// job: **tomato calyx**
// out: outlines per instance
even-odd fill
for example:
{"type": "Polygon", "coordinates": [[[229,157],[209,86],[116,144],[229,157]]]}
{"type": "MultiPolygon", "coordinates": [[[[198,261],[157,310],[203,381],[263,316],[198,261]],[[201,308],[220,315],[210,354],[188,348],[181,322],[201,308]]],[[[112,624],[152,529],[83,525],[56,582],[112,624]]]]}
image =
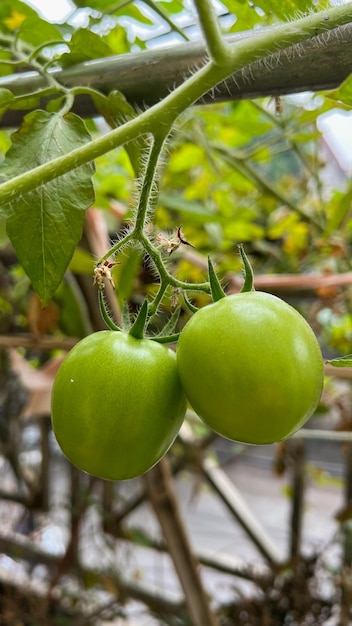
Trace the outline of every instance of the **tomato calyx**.
{"type": "MultiPolygon", "coordinates": [[[[104,296],[105,286],[104,280],[108,280],[115,290],[115,284],[111,275],[111,269],[117,262],[111,263],[106,261],[97,265],[94,276],[94,282],[98,287],[98,297],[100,312],[107,327],[114,332],[125,331],[131,336],[138,339],[151,339],[159,343],[177,343],[180,334],[176,330],[180,308],[176,308],[162,330],[156,335],[148,337],[147,330],[150,321],[159,305],[166,288],[162,283],[154,301],[149,302],[145,299],[137,314],[135,320],[131,322],[129,309],[127,304],[123,306],[121,327],[116,323],[109,313],[104,296]]],[[[218,277],[211,258],[208,256],[208,275],[209,281],[205,289],[211,296],[214,303],[227,297],[218,277]]],[[[253,291],[253,270],[241,244],[239,244],[239,252],[242,260],[244,271],[244,282],[241,292],[253,291]]],[[[172,302],[172,310],[176,305],[176,295],[181,291],[185,305],[193,315],[199,309],[191,303],[187,295],[186,287],[181,290],[176,288],[172,302]]],[[[180,227],[177,233],[181,243],[189,243],[182,238],[180,227]]]]}
{"type": "Polygon", "coordinates": [[[247,292],[254,291],[254,276],[252,267],[246,254],[243,245],[239,243],[239,251],[243,265],[244,271],[244,283],[241,290],[241,293],[245,293],[247,292]]]}
{"type": "Polygon", "coordinates": [[[158,343],[164,344],[177,342],[180,334],[174,332],[177,324],[180,312],[180,306],[175,310],[159,334],[155,336],[146,336],[146,329],[148,322],[148,301],[145,299],[141,307],[133,324],[131,324],[129,316],[128,307],[124,307],[123,314],[123,324],[124,328],[118,326],[111,317],[107,309],[103,294],[103,289],[99,287],[98,294],[99,307],[103,319],[109,329],[115,332],[124,332],[124,330],[130,335],[137,339],[150,339],[158,343]]]}
{"type": "Polygon", "coordinates": [[[147,321],[148,311],[148,303],[146,299],[145,299],[142,305],[139,310],[136,318],[134,322],[129,330],[130,335],[137,339],[143,339],[145,335],[145,330],[147,321]]]}
{"type": "Polygon", "coordinates": [[[208,271],[211,294],[213,301],[215,302],[227,296],[222,288],[219,280],[210,257],[208,257],[208,271]]]}

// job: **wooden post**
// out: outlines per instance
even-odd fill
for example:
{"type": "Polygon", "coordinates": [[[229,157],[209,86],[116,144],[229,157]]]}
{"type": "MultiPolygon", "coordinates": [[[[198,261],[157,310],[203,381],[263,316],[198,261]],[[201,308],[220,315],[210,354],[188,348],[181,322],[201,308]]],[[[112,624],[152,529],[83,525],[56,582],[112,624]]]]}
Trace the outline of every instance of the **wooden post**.
{"type": "Polygon", "coordinates": [[[199,566],[194,556],[179,508],[168,460],[164,457],[155,467],[146,474],[144,479],[149,498],[161,527],[167,546],[184,593],[187,607],[193,626],[218,626],[218,621],[210,606],[208,598],[202,583],[199,571],[199,566]]]}

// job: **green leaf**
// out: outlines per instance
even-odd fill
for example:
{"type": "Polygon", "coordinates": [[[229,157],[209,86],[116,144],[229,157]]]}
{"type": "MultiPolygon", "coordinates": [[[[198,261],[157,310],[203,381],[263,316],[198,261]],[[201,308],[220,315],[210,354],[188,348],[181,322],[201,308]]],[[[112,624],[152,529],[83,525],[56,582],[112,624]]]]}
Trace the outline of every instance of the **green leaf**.
{"type": "MultiPolygon", "coordinates": [[[[99,111],[104,117],[109,124],[113,127],[117,127],[132,119],[136,116],[136,112],[128,102],[123,94],[117,91],[110,93],[108,97],[104,100],[93,97],[95,103],[99,111]]],[[[143,155],[145,150],[146,144],[145,139],[142,137],[128,143],[125,147],[137,179],[142,174],[144,165],[143,155]]]]}
{"type": "Polygon", "coordinates": [[[52,24],[47,22],[39,17],[29,17],[24,20],[21,26],[18,34],[19,38],[34,47],[36,47],[48,42],[48,45],[52,41],[63,40],[60,30],[52,24]]]}
{"type": "Polygon", "coordinates": [[[11,109],[16,110],[29,110],[38,108],[40,103],[40,96],[33,96],[29,95],[27,96],[19,96],[15,98],[11,106],[11,109]]]}
{"type": "Polygon", "coordinates": [[[226,218],[210,211],[206,206],[199,202],[185,200],[181,195],[161,193],[159,197],[159,204],[170,211],[177,211],[202,223],[209,222],[224,222],[226,218]]]}
{"type": "Polygon", "coordinates": [[[7,33],[17,31],[26,17],[36,17],[37,15],[36,11],[25,3],[18,0],[10,0],[6,1],[2,0],[0,3],[0,30],[7,33]]]}
{"type": "Polygon", "coordinates": [[[120,255],[118,260],[121,260],[121,265],[118,266],[116,273],[118,277],[117,280],[117,296],[121,307],[123,303],[128,300],[133,290],[134,285],[137,273],[138,273],[143,255],[143,251],[139,248],[128,248],[125,252],[127,256],[120,255]]]}
{"type": "Polygon", "coordinates": [[[102,37],[87,29],[79,28],[73,35],[71,39],[67,44],[70,49],[70,53],[65,53],[59,58],[61,66],[67,66],[87,61],[87,60],[106,57],[112,55],[112,52],[109,46],[103,41],[102,37]]]}
{"type": "Polygon", "coordinates": [[[132,5],[132,2],[128,5],[124,2],[119,3],[115,0],[89,0],[87,3],[83,0],[75,0],[74,3],[78,8],[81,8],[89,6],[93,9],[102,13],[110,13],[114,15],[121,15],[130,17],[139,22],[150,25],[153,23],[138,7],[132,5]],[[116,8],[118,4],[120,4],[120,8],[116,8]]]}
{"type": "Polygon", "coordinates": [[[7,63],[7,61],[11,61],[12,57],[11,51],[9,51],[5,49],[0,48],[0,76],[4,76],[11,75],[13,72],[13,65],[10,64],[12,63],[7,63]]]}
{"type": "Polygon", "coordinates": [[[59,306],[59,327],[66,335],[80,338],[92,332],[88,308],[85,300],[74,276],[69,272],[67,272],[64,279],[59,286],[55,294],[54,300],[59,306]]]}
{"type": "MultiPolygon", "coordinates": [[[[84,220],[85,210],[95,201],[91,177],[94,172],[94,164],[87,164],[39,187],[31,192],[17,198],[2,209],[7,216],[7,231],[21,264],[29,277],[43,304],[47,303],[60,283],[81,235],[84,220]]],[[[64,117],[42,111],[36,111],[26,116],[20,129],[12,137],[13,143],[7,154],[1,169],[2,176],[9,179],[53,159],[70,152],[75,148],[88,142],[90,137],[82,120],[72,113],[64,117]]]]}
{"type": "Polygon", "coordinates": [[[255,6],[260,8],[267,14],[271,13],[285,22],[299,13],[301,15],[304,13],[312,12],[312,10],[318,10],[311,0],[287,0],[283,3],[282,0],[256,0],[255,6]]]}
{"type": "Polygon", "coordinates": [[[183,3],[178,0],[172,0],[162,1],[162,0],[157,3],[164,9],[164,10],[171,14],[179,13],[185,10],[184,9],[183,3]]]}
{"type": "Polygon", "coordinates": [[[142,12],[138,7],[133,5],[129,5],[122,8],[113,12],[114,15],[124,16],[129,17],[138,22],[147,25],[153,25],[153,21],[142,12]]]}
{"type": "Polygon", "coordinates": [[[189,143],[180,147],[176,152],[172,154],[168,166],[168,168],[172,174],[176,174],[184,172],[204,164],[206,157],[204,150],[201,146],[194,144],[189,143]]]}
{"type": "Polygon", "coordinates": [[[340,357],[331,360],[327,360],[326,363],[327,363],[334,366],[335,367],[352,367],[352,354],[351,354],[340,357]]]}
{"type": "Polygon", "coordinates": [[[334,90],[327,92],[325,95],[334,100],[339,101],[348,106],[352,108],[352,74],[340,85],[340,87],[334,90]]]}
{"type": "Polygon", "coordinates": [[[335,196],[327,207],[326,213],[328,218],[326,227],[323,236],[328,237],[334,234],[339,229],[343,229],[343,224],[351,209],[352,197],[352,188],[346,193],[345,189],[343,192],[336,192],[335,196]]]}
{"type": "Polygon", "coordinates": [[[79,247],[78,246],[75,250],[69,265],[69,269],[76,274],[81,274],[91,276],[93,276],[94,269],[96,261],[89,252],[79,247]]]}
{"type": "Polygon", "coordinates": [[[121,54],[126,53],[130,51],[130,46],[127,35],[126,31],[121,25],[117,25],[110,30],[108,34],[103,37],[103,41],[109,46],[110,52],[112,54],[121,54]]]}
{"type": "Polygon", "coordinates": [[[7,109],[11,107],[12,103],[13,103],[14,97],[11,91],[7,89],[0,89],[0,118],[7,109]]]}

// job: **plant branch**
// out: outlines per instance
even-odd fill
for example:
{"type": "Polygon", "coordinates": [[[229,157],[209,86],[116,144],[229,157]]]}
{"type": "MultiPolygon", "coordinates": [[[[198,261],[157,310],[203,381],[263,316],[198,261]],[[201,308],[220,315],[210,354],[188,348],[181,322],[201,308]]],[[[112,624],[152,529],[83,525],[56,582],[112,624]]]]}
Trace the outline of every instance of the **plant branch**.
{"type": "Polygon", "coordinates": [[[143,230],[146,222],[147,216],[153,201],[153,196],[157,182],[158,170],[158,165],[162,148],[168,132],[166,132],[161,135],[155,135],[153,141],[148,158],[144,174],[140,193],[135,225],[133,233],[137,240],[139,235],[143,230]]]}
{"type": "Polygon", "coordinates": [[[210,286],[209,282],[192,284],[190,283],[178,280],[175,276],[168,272],[163,262],[162,256],[159,251],[152,243],[143,231],[140,235],[139,240],[155,265],[162,283],[172,286],[181,290],[203,291],[210,294],[210,286]]]}
{"type": "MultiPolygon", "coordinates": [[[[352,23],[334,29],[323,37],[313,37],[288,50],[282,50],[268,57],[262,63],[256,63],[231,75],[228,79],[219,83],[216,89],[208,91],[199,101],[203,104],[216,101],[238,100],[280,95],[308,91],[318,91],[337,88],[352,72],[352,58],[350,54],[352,39],[352,23]]],[[[97,59],[62,68],[45,65],[45,69],[54,74],[59,82],[70,88],[91,86],[105,95],[116,89],[124,94],[127,100],[139,109],[154,105],[161,100],[184,81],[191,68],[201,67],[208,58],[203,39],[162,48],[163,53],[157,48],[97,59]]],[[[36,72],[23,72],[0,77],[1,88],[10,89],[14,95],[28,93],[44,88],[47,81],[36,72]]],[[[226,42],[232,46],[245,39],[260,37],[264,32],[277,30],[277,25],[225,36],[226,42]]],[[[79,94],[75,103],[75,112],[81,116],[92,117],[98,113],[94,101],[79,94]]],[[[16,127],[22,120],[24,111],[7,109],[0,121],[0,127],[16,127]]],[[[56,63],[55,58],[50,64],[56,63]]]]}
{"type": "Polygon", "coordinates": [[[228,59],[229,48],[222,36],[218,19],[211,1],[209,0],[194,0],[203,34],[207,44],[207,48],[210,56],[215,63],[221,65],[228,59]]]}
{"type": "Polygon", "coordinates": [[[172,31],[180,35],[184,40],[189,41],[189,37],[187,35],[171,18],[165,9],[160,5],[160,6],[153,0],[144,0],[144,3],[148,6],[159,15],[159,17],[165,21],[168,25],[172,31]]]}
{"type": "Polygon", "coordinates": [[[230,75],[251,63],[280,50],[315,36],[321,35],[338,26],[352,21],[352,2],[280,26],[259,35],[239,42],[229,51],[226,61],[220,66],[214,62],[210,62],[187,80],[164,99],[134,119],[89,143],[71,152],[20,175],[0,185],[0,202],[6,203],[19,196],[92,160],[137,137],[150,132],[154,133],[156,129],[169,128],[181,113],[210,90],[230,75]]]}

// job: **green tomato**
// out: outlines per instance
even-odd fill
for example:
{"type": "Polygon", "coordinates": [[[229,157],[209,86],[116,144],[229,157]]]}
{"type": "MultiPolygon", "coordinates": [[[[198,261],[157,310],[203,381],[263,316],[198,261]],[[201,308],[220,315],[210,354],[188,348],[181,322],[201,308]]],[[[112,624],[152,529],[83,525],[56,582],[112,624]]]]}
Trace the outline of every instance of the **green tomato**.
{"type": "Polygon", "coordinates": [[[313,331],[304,319],[294,308],[275,296],[261,292],[251,291],[226,297],[197,311],[182,330],[177,349],[177,360],[181,381],[190,403],[197,414],[217,433],[232,440],[254,444],[267,444],[284,439],[301,427],[313,414],[319,402],[323,385],[323,361],[319,345],[313,331]]]}
{"type": "Polygon", "coordinates": [[[54,382],[52,397],[52,426],[59,445],[66,456],[77,467],[97,477],[112,480],[128,479],[142,474],[159,461],[172,444],[183,422],[187,402],[178,375],[175,352],[151,340],[135,338],[123,332],[101,331],[86,337],[75,346],[67,356],[60,367],[54,382]]]}

